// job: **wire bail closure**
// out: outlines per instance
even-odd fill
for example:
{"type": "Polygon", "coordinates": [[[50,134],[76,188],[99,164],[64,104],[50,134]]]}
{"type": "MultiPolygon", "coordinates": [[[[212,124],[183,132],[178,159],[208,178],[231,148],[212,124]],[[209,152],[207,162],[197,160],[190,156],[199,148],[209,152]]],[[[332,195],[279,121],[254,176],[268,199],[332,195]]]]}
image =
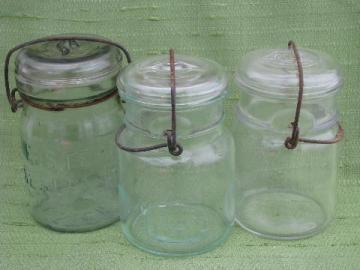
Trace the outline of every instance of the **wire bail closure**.
{"type": "Polygon", "coordinates": [[[52,41],[59,41],[56,48],[64,55],[68,54],[73,47],[78,47],[80,46],[77,41],[84,41],[102,43],[119,48],[124,54],[128,63],[131,63],[131,58],[129,52],[120,44],[103,38],[86,36],[70,35],[61,35],[59,36],[53,36],[36,39],[18,45],[9,50],[5,59],[4,69],[5,87],[7,97],[11,107],[12,112],[16,112],[18,108],[22,107],[24,102],[39,109],[51,111],[62,111],[68,108],[78,108],[96,104],[106,100],[116,95],[117,91],[116,87],[110,90],[100,97],[98,97],[89,101],[74,103],[43,103],[32,101],[31,97],[19,92],[17,88],[10,90],[9,75],[9,67],[11,56],[18,50],[37,44],[52,41]],[[21,99],[16,99],[16,92],[20,95],[21,99]]]}
{"type": "Polygon", "coordinates": [[[122,125],[116,134],[115,141],[118,147],[123,150],[129,152],[145,152],[153,150],[167,147],[170,154],[174,156],[178,156],[182,154],[183,150],[182,146],[177,143],[176,132],[176,85],[175,66],[175,62],[174,49],[170,49],[169,52],[170,76],[171,98],[171,129],[165,130],[163,133],[167,140],[167,143],[159,144],[151,146],[134,148],[132,147],[125,146],[120,143],[120,137],[122,133],[126,127],[126,124],[122,125]]]}
{"type": "Polygon", "coordinates": [[[327,140],[321,140],[309,139],[300,137],[299,120],[303,97],[304,81],[304,77],[302,64],[299,52],[294,42],[290,40],[288,43],[288,48],[293,50],[297,66],[299,82],[299,89],[296,108],[294,120],[291,124],[292,128],[292,132],[291,137],[287,137],[284,144],[287,149],[292,150],[296,148],[299,142],[317,144],[333,144],[337,143],[343,139],[344,135],[344,130],[338,121],[338,131],[336,135],[333,139],[327,140]]]}

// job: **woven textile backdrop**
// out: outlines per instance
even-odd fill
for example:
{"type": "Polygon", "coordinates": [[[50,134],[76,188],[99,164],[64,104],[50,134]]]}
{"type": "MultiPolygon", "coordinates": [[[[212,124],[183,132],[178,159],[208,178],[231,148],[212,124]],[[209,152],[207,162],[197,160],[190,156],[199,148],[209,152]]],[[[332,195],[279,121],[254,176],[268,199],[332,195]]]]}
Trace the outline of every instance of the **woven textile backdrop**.
{"type": "MultiPolygon", "coordinates": [[[[165,53],[172,46],[180,53],[196,55],[211,58],[224,65],[230,75],[234,70],[234,66],[247,51],[262,47],[286,47],[289,39],[295,40],[299,46],[322,50],[334,56],[344,69],[345,86],[338,98],[346,135],[339,158],[338,189],[337,196],[338,202],[335,222],[323,233],[307,240],[284,242],[260,239],[237,228],[228,241],[217,250],[200,256],[183,259],[162,258],[146,254],[130,246],[121,235],[119,224],[95,232],[80,234],[65,234],[52,232],[36,225],[29,215],[21,163],[18,126],[20,113],[11,114],[3,90],[0,96],[0,269],[153,269],[311,269],[360,269],[360,164],[359,160],[360,114],[359,76],[360,72],[360,0],[354,0],[141,0],[0,0],[0,59],[4,60],[7,49],[21,42],[50,34],[65,33],[92,33],[102,35],[124,44],[136,59],[142,56],[165,53]]],[[[231,121],[231,108],[239,97],[231,84],[231,92],[226,103],[227,121],[231,121]]],[[[3,77],[0,82],[3,86],[3,77]]]]}

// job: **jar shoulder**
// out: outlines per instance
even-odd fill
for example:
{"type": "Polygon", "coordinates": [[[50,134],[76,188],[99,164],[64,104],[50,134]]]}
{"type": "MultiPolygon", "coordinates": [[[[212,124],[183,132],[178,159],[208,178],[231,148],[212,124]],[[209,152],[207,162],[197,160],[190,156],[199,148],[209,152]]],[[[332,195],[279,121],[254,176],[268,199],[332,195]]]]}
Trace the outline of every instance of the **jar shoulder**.
{"type": "Polygon", "coordinates": [[[117,102],[112,101],[105,104],[101,104],[77,109],[70,109],[58,112],[54,112],[41,110],[28,106],[24,106],[21,116],[21,124],[20,128],[23,139],[38,138],[66,138],[72,140],[76,140],[89,137],[105,135],[111,133],[115,133],[123,121],[123,111],[117,102]]]}
{"type": "MultiPolygon", "coordinates": [[[[167,164],[195,163],[198,164],[213,163],[226,160],[232,162],[234,154],[234,141],[231,132],[225,126],[221,126],[205,134],[190,138],[179,138],[177,142],[182,146],[183,152],[178,158],[171,155],[166,147],[156,150],[146,152],[134,153],[127,152],[119,149],[120,157],[124,157],[127,160],[141,160],[145,162],[157,163],[158,165],[167,164]]],[[[126,129],[121,135],[121,142],[127,146],[134,147],[141,147],[159,144],[166,142],[166,138],[153,138],[149,137],[130,129],[126,129]]]]}
{"type": "MultiPolygon", "coordinates": [[[[297,99],[285,100],[270,99],[243,93],[242,97],[235,107],[234,114],[234,127],[239,122],[254,128],[255,129],[264,129],[281,134],[287,134],[291,127],[290,123],[294,121],[297,99]]],[[[299,125],[303,133],[310,133],[317,132],[320,130],[327,130],[337,125],[338,117],[338,112],[335,100],[333,96],[322,99],[304,100],[301,107],[301,111],[299,119],[299,125]]]]}

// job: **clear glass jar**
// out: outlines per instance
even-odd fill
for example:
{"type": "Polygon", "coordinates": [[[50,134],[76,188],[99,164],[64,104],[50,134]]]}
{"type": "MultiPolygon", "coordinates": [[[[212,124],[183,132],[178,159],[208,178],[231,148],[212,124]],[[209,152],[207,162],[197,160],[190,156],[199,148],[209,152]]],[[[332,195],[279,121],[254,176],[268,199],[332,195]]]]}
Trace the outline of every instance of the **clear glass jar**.
{"type": "Polygon", "coordinates": [[[31,214],[37,222],[53,230],[69,232],[79,232],[97,229],[117,221],[119,217],[119,210],[117,188],[118,168],[116,160],[116,150],[113,144],[113,138],[122,121],[123,115],[116,88],[116,77],[122,67],[122,55],[120,50],[107,44],[77,40],[47,41],[23,48],[16,56],[16,83],[23,105],[21,116],[21,140],[25,166],[24,170],[27,187],[31,196],[31,214]],[[91,105],[85,103],[98,101],[91,105]],[[58,108],[65,105],[65,109],[58,108]]]}
{"type": "MultiPolygon", "coordinates": [[[[237,207],[236,217],[239,224],[247,230],[260,236],[277,239],[297,239],[311,236],[323,230],[333,218],[335,209],[336,163],[337,144],[309,144],[300,142],[294,150],[288,150],[284,145],[285,139],[291,135],[299,88],[298,73],[293,51],[285,48],[283,49],[266,49],[253,51],[244,57],[236,72],[236,82],[240,90],[240,100],[236,107],[236,115],[233,127],[236,147],[237,189],[236,201],[237,207]]],[[[313,50],[299,49],[304,74],[304,91],[299,124],[300,136],[310,139],[329,140],[334,138],[338,130],[338,114],[335,102],[335,95],[341,86],[342,82],[338,67],[329,56],[313,50]]]]}
{"type": "MultiPolygon", "coordinates": [[[[184,150],[180,156],[172,156],[166,148],[146,152],[132,153],[119,150],[120,177],[119,177],[120,215],[123,232],[128,240],[137,247],[148,252],[160,255],[180,256],[199,254],[210,250],[221,244],[228,236],[234,222],[235,207],[234,194],[234,148],[232,136],[223,125],[223,116],[224,112],[223,101],[227,85],[227,79],[222,69],[218,64],[205,59],[178,55],[175,62],[176,76],[176,106],[177,140],[184,150]]],[[[168,55],[149,58],[131,65],[119,76],[118,83],[120,94],[126,101],[125,130],[117,137],[118,143],[131,147],[148,146],[166,142],[163,132],[171,127],[170,84],[168,55]]]]}

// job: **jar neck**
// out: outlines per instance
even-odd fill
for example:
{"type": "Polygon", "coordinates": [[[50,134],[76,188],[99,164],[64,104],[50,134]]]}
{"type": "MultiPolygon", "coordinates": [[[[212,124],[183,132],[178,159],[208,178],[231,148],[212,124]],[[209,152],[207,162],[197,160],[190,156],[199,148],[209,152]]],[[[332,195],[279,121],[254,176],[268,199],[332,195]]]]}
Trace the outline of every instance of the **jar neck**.
{"type": "MultiPolygon", "coordinates": [[[[236,113],[239,120],[252,126],[262,129],[266,129],[277,133],[288,134],[291,129],[291,122],[294,121],[297,99],[278,99],[254,95],[251,94],[245,91],[242,91],[242,97],[237,106],[236,113]]],[[[329,129],[335,125],[338,119],[338,113],[336,104],[335,95],[330,95],[320,98],[304,99],[301,107],[299,125],[302,133],[318,131],[319,130],[329,129]]]]}
{"type": "MultiPolygon", "coordinates": [[[[176,113],[176,132],[178,138],[186,138],[200,135],[205,132],[217,126],[221,123],[224,116],[224,111],[223,98],[219,98],[209,103],[189,108],[177,108],[176,113]]],[[[171,108],[160,108],[148,107],[138,103],[130,101],[127,101],[124,107],[126,112],[125,117],[125,122],[128,128],[133,129],[137,132],[141,132],[146,135],[155,138],[163,138],[165,130],[171,129],[171,108]]]]}
{"type": "Polygon", "coordinates": [[[18,80],[16,81],[17,88],[20,93],[40,102],[56,102],[54,103],[63,102],[79,102],[95,98],[101,96],[105,95],[115,89],[117,90],[116,83],[116,77],[114,74],[111,78],[94,83],[91,82],[91,81],[84,85],[64,86],[60,80],[55,86],[51,85],[49,87],[45,87],[35,86],[30,84],[26,84],[18,80]]]}

